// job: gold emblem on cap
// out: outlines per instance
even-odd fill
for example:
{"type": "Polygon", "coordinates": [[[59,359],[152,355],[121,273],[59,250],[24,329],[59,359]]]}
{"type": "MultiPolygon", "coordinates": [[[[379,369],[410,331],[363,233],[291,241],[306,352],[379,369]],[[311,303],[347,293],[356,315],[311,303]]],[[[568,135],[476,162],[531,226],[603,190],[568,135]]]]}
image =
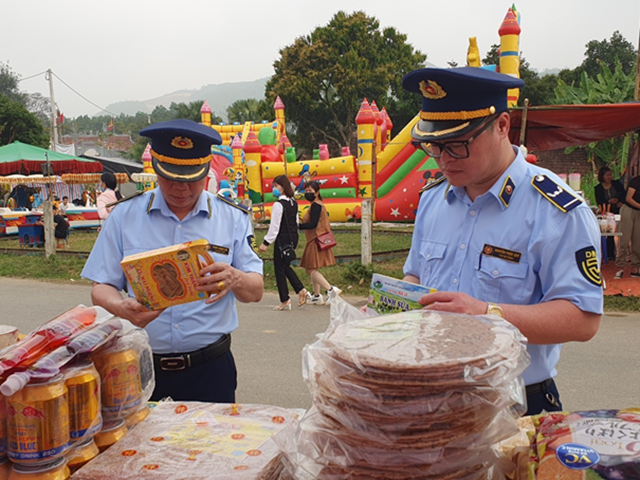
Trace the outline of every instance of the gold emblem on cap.
{"type": "Polygon", "coordinates": [[[443,89],[437,82],[430,80],[424,81],[424,80],[419,83],[420,90],[425,98],[433,100],[444,98],[447,94],[443,89]]]}
{"type": "Polygon", "coordinates": [[[194,145],[193,144],[192,140],[186,137],[176,137],[172,139],[171,145],[174,147],[182,149],[192,149],[194,145]]]}

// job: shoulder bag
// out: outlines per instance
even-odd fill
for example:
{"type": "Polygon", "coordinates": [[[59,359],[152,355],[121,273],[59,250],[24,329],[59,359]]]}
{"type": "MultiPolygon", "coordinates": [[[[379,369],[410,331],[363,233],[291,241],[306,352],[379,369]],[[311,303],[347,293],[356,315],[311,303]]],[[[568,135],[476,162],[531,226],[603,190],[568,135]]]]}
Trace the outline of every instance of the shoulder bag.
{"type": "MultiPolygon", "coordinates": [[[[295,249],[293,243],[288,243],[290,244],[278,245],[278,247],[282,258],[290,262],[294,261],[296,258],[296,254],[295,249]]],[[[283,215],[288,233],[290,233],[290,229],[289,229],[285,206],[282,204],[283,210],[283,215]]]]}
{"type": "Polygon", "coordinates": [[[337,243],[334,236],[332,232],[328,232],[323,234],[316,237],[316,242],[318,246],[319,250],[323,251],[334,247],[337,243]]]}

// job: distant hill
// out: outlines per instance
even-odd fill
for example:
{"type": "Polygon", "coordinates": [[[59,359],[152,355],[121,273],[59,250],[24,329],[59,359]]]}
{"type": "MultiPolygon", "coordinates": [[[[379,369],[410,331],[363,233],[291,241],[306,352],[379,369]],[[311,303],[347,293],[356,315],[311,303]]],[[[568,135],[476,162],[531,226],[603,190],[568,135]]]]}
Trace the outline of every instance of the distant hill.
{"type": "Polygon", "coordinates": [[[168,108],[172,102],[181,103],[187,103],[199,100],[207,100],[214,114],[219,116],[226,120],[226,108],[237,100],[254,98],[259,100],[264,98],[265,85],[270,77],[266,77],[250,82],[241,82],[206,85],[197,90],[181,90],[148,100],[136,101],[123,101],[108,105],[105,110],[119,114],[134,115],[138,112],[151,113],[156,106],[162,105],[168,108]]]}

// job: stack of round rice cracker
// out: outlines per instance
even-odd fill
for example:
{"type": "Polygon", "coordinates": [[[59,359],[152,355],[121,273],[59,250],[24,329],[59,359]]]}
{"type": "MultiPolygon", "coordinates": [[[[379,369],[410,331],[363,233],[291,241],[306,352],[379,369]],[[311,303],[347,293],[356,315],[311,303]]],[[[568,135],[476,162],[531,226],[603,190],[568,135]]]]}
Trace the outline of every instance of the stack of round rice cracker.
{"type": "Polygon", "coordinates": [[[423,310],[342,322],[333,322],[320,340],[305,348],[305,375],[312,394],[313,405],[300,422],[285,451],[289,467],[296,478],[396,480],[411,479],[470,480],[491,479],[498,459],[494,444],[516,432],[515,417],[523,411],[524,387],[519,376],[529,363],[522,335],[512,326],[498,317],[488,316],[479,317],[456,314],[431,312],[423,310]]]}

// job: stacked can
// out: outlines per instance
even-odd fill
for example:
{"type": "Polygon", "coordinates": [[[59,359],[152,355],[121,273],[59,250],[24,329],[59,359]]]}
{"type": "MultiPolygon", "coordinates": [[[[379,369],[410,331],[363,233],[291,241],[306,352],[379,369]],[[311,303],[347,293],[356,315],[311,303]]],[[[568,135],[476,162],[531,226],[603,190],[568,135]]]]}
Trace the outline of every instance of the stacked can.
{"type": "Polygon", "coordinates": [[[67,454],[68,464],[67,464],[72,474],[77,470],[97,456],[100,452],[95,442],[94,438],[89,438],[76,444],[67,454]]]}
{"type": "Polygon", "coordinates": [[[99,432],[102,426],[102,421],[100,395],[100,377],[92,362],[85,361],[71,369],[66,376],[65,381],[68,391],[70,414],[70,435],[71,441],[85,440],[94,436],[99,432]]]}
{"type": "Polygon", "coordinates": [[[53,461],[63,456],[70,446],[68,390],[61,374],[41,383],[36,382],[29,384],[19,391],[7,398],[7,448],[8,456],[14,463],[42,465],[53,461]]]}
{"type": "Polygon", "coordinates": [[[8,477],[8,480],[67,480],[70,476],[70,471],[64,458],[59,458],[53,462],[45,465],[30,465],[14,464],[8,477]]]}
{"type": "Polygon", "coordinates": [[[94,362],[102,380],[102,409],[106,418],[124,418],[143,407],[142,389],[139,354],[132,348],[107,349],[94,356],[94,362]]]}
{"type": "Polygon", "coordinates": [[[95,443],[101,453],[121,439],[126,434],[128,430],[124,420],[122,419],[117,419],[115,420],[109,420],[105,422],[101,431],[95,436],[95,443]]]}
{"type": "Polygon", "coordinates": [[[75,443],[72,449],[67,453],[68,465],[71,473],[97,456],[99,452],[93,438],[102,428],[102,421],[100,391],[100,377],[93,363],[85,360],[71,368],[65,376],[65,381],[68,391],[70,414],[70,433],[71,441],[75,443]]]}

